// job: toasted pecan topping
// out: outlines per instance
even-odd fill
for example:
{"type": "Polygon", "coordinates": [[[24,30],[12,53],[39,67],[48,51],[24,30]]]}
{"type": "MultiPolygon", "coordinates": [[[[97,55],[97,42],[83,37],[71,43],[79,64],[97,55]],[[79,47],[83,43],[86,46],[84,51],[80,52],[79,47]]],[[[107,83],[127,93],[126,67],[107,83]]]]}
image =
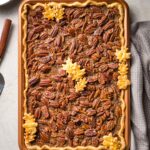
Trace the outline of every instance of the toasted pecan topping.
{"type": "Polygon", "coordinates": [[[127,79],[128,66],[126,62],[130,55],[125,48],[121,48],[120,30],[119,21],[119,11],[116,7],[108,8],[105,6],[94,6],[90,5],[86,7],[53,7],[46,4],[44,8],[40,6],[33,9],[28,8],[27,19],[27,53],[26,57],[27,63],[27,71],[29,78],[29,86],[26,93],[27,101],[27,112],[33,114],[37,123],[34,122],[34,134],[29,143],[38,145],[40,146],[47,145],[51,147],[65,147],[69,146],[73,147],[80,146],[92,146],[97,147],[102,144],[106,149],[118,146],[117,139],[111,136],[105,136],[111,133],[116,134],[120,128],[120,122],[122,114],[122,110],[121,103],[119,98],[120,94],[120,88],[125,89],[129,83],[129,81],[124,84],[124,79],[127,79]]]}

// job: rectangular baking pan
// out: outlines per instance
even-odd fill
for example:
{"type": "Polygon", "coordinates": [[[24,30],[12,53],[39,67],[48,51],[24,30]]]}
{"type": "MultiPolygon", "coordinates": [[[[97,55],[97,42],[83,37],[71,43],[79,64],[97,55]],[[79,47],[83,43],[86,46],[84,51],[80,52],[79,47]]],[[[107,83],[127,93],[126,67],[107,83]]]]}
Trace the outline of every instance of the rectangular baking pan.
{"type": "MultiPolygon", "coordinates": [[[[22,11],[25,4],[35,4],[39,2],[42,3],[51,2],[55,2],[62,3],[60,2],[71,3],[76,1],[84,3],[86,0],[24,0],[21,4],[19,10],[19,26],[18,50],[18,142],[20,150],[27,150],[27,149],[24,142],[24,130],[22,126],[24,121],[23,120],[23,116],[24,110],[23,106],[24,102],[24,94],[23,94],[25,87],[25,71],[23,66],[24,64],[22,57],[23,49],[22,41],[23,35],[22,27],[23,23],[21,16],[22,11]]],[[[129,36],[129,8],[127,4],[124,0],[95,0],[93,1],[102,2],[106,2],[109,4],[114,2],[118,2],[119,3],[123,6],[124,12],[124,23],[123,21],[124,28],[125,46],[130,49],[129,36]]],[[[130,87],[128,87],[128,88],[125,92],[125,102],[126,106],[125,113],[125,134],[124,132],[126,145],[126,150],[129,150],[130,146],[130,87]]],[[[130,67],[130,63],[129,61],[129,65],[130,67]]]]}

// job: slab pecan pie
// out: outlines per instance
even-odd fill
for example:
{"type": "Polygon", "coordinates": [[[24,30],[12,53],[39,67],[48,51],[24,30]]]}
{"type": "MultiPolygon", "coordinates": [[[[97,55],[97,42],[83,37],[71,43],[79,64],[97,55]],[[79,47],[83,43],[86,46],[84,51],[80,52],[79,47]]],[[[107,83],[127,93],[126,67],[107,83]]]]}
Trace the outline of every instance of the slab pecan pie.
{"type": "Polygon", "coordinates": [[[23,7],[22,17],[23,23],[23,54],[25,74],[25,81],[26,81],[24,93],[24,122],[23,126],[25,143],[28,149],[37,150],[87,150],[121,150],[125,148],[124,128],[125,112],[124,92],[130,83],[128,79],[128,61],[130,54],[125,44],[123,19],[124,15],[122,4],[116,2],[109,4],[102,2],[88,1],[83,3],[78,2],[68,3],[58,3],[54,2],[30,4],[26,3],[23,7]]]}

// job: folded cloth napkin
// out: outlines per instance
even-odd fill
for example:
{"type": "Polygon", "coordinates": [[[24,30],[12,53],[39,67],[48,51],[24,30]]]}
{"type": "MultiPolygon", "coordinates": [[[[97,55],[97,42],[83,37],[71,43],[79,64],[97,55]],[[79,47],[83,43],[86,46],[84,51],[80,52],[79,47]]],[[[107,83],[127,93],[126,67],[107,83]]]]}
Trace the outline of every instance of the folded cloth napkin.
{"type": "Polygon", "coordinates": [[[134,23],[132,26],[132,36],[131,41],[132,39],[131,52],[132,56],[131,63],[131,85],[132,83],[131,90],[131,150],[149,150],[150,148],[149,146],[150,142],[150,22],[137,22],[139,23],[134,23]]]}

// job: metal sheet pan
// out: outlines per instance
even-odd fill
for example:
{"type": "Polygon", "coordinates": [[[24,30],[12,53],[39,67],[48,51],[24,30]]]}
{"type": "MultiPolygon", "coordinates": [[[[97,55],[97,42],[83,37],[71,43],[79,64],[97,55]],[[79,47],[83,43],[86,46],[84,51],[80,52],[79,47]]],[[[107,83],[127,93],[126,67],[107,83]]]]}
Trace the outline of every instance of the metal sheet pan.
{"type": "MultiPolygon", "coordinates": [[[[22,11],[24,4],[28,3],[29,4],[35,4],[39,2],[41,3],[52,2],[64,2],[71,3],[77,1],[75,0],[24,0],[21,4],[19,10],[19,27],[18,50],[18,141],[20,150],[27,150],[27,149],[24,142],[24,130],[22,126],[23,124],[23,114],[24,110],[23,106],[24,102],[24,97],[23,93],[25,86],[25,75],[24,66],[23,68],[24,63],[22,57],[23,47],[22,43],[23,33],[22,24],[23,26],[23,21],[21,18],[22,11]]],[[[125,46],[129,48],[130,50],[130,45],[129,40],[130,36],[129,25],[129,9],[127,3],[123,0],[96,0],[94,1],[102,2],[106,2],[109,4],[114,2],[118,2],[119,3],[123,6],[124,12],[124,23],[123,21],[124,28],[125,46]]],[[[130,147],[130,87],[128,87],[128,88],[125,92],[125,102],[126,106],[125,113],[125,131],[124,136],[125,134],[126,150],[128,150],[130,147]]],[[[76,0],[80,2],[84,2],[87,0],[76,0]]],[[[130,65],[130,62],[129,63],[130,65]]]]}

